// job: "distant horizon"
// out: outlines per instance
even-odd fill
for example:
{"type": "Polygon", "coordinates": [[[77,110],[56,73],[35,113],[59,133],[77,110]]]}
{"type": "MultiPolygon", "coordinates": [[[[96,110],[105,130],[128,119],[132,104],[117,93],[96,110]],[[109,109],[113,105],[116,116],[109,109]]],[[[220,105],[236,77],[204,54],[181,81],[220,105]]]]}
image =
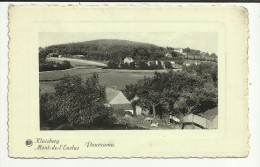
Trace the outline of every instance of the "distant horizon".
{"type": "Polygon", "coordinates": [[[185,32],[187,33],[74,33],[52,32],[40,32],[39,35],[39,47],[46,47],[54,45],[85,42],[99,40],[120,40],[150,44],[162,47],[185,48],[190,47],[188,48],[199,50],[205,52],[218,54],[217,51],[217,34],[213,33],[201,32],[191,33],[185,32]],[[120,37],[117,36],[122,36],[120,37]]]}

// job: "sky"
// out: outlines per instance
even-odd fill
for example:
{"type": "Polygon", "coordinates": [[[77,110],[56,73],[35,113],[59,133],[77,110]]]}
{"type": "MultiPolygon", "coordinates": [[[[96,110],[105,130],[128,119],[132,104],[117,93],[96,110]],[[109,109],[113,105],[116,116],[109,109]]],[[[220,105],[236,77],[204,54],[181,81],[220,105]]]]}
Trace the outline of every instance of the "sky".
{"type": "Polygon", "coordinates": [[[184,48],[188,47],[193,49],[197,49],[205,52],[212,53],[217,53],[217,47],[218,49],[217,42],[218,44],[217,37],[217,33],[213,32],[169,32],[129,32],[117,33],[107,32],[103,33],[97,32],[99,33],[67,32],[40,32],[39,35],[39,46],[44,47],[57,44],[61,44],[77,42],[89,41],[99,39],[117,39],[134,41],[148,43],[157,45],[163,47],[184,48]]]}

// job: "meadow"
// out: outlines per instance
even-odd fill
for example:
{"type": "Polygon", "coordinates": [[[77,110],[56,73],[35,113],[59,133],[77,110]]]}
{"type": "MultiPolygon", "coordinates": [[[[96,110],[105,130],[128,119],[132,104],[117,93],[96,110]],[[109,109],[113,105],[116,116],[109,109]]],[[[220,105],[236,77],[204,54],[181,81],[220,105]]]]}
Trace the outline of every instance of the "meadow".
{"type": "MultiPolygon", "coordinates": [[[[153,70],[123,70],[101,69],[82,69],[84,68],[79,69],[75,68],[76,69],[70,69],[66,70],[56,71],[40,72],[39,75],[40,85],[40,89],[41,93],[46,92],[53,92],[54,90],[54,85],[63,79],[65,75],[80,75],[84,81],[87,77],[88,77],[93,73],[98,73],[99,75],[100,84],[105,86],[108,87],[112,87],[117,86],[115,87],[119,90],[123,90],[127,84],[134,83],[138,82],[136,81],[145,77],[151,77],[153,76],[155,71],[153,70]]],[[[166,70],[158,70],[158,72],[166,72],[166,70]]]]}

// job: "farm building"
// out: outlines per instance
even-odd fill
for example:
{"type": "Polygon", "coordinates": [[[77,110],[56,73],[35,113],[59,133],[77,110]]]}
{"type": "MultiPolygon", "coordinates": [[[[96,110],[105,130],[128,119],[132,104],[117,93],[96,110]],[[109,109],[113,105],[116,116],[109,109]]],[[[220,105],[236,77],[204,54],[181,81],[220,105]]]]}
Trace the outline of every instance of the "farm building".
{"type": "Polygon", "coordinates": [[[127,56],[129,57],[125,57],[123,61],[125,63],[130,64],[131,62],[135,62],[134,61],[131,57],[127,56]]]}
{"type": "Polygon", "coordinates": [[[217,107],[213,109],[211,109],[209,110],[204,113],[202,113],[198,115],[193,114],[189,114],[184,117],[183,118],[183,129],[217,129],[218,125],[218,111],[217,107]]]}
{"type": "Polygon", "coordinates": [[[107,104],[106,105],[115,109],[129,110],[133,110],[131,103],[129,101],[124,95],[121,91],[117,90],[115,89],[117,88],[109,88],[107,87],[105,91],[106,91],[107,100],[107,104]]]}
{"type": "Polygon", "coordinates": [[[206,112],[200,114],[198,115],[202,117],[205,118],[210,121],[207,128],[210,129],[217,129],[218,127],[218,107],[215,107],[215,108],[207,110],[206,112]]]}

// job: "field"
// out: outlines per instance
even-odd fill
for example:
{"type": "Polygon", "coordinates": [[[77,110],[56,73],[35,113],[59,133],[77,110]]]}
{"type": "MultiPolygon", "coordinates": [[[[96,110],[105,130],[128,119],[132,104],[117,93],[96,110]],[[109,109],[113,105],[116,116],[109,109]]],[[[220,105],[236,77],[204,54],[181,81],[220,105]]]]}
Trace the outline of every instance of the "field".
{"type": "Polygon", "coordinates": [[[70,64],[75,67],[76,66],[87,66],[85,65],[94,66],[104,67],[108,66],[104,63],[95,61],[87,60],[72,58],[68,58],[60,57],[62,58],[49,57],[51,58],[47,58],[47,61],[55,61],[61,63],[66,60],[71,62],[70,63],[70,64]]]}
{"type": "MultiPolygon", "coordinates": [[[[79,69],[75,68],[77,69],[73,69],[58,71],[39,72],[40,85],[40,89],[42,93],[45,92],[50,92],[54,91],[54,84],[57,83],[63,79],[65,75],[79,75],[81,76],[83,80],[90,76],[93,73],[97,73],[99,74],[100,84],[109,87],[117,86],[115,87],[119,90],[123,90],[127,84],[134,83],[138,82],[136,81],[145,77],[151,77],[153,76],[155,71],[153,70],[122,70],[100,69],[79,69]]],[[[158,72],[166,72],[166,70],[158,70],[158,72]]]]}

